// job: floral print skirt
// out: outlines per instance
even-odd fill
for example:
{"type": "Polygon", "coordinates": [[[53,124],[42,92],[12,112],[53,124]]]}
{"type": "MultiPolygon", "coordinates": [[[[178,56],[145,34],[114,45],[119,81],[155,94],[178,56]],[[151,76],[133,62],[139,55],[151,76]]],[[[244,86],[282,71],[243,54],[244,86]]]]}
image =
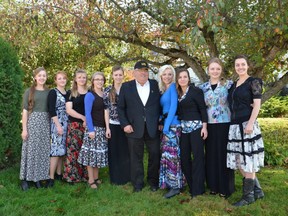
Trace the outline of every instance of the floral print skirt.
{"type": "Polygon", "coordinates": [[[67,151],[67,155],[64,161],[64,166],[63,179],[68,182],[74,183],[75,182],[87,181],[88,175],[87,168],[77,162],[80,150],[83,142],[83,138],[85,129],[82,123],[78,122],[69,122],[68,125],[68,130],[66,142],[67,151]]]}
{"type": "Polygon", "coordinates": [[[96,138],[92,139],[88,136],[88,131],[85,133],[84,138],[83,144],[80,151],[78,161],[81,165],[102,168],[108,166],[108,143],[107,139],[105,135],[105,128],[103,127],[96,127],[95,125],[94,130],[96,134],[95,133],[95,137],[96,138]]]}
{"type": "Polygon", "coordinates": [[[237,169],[241,169],[248,173],[257,172],[264,166],[264,145],[263,140],[261,135],[261,131],[257,121],[256,120],[253,126],[253,132],[250,134],[244,134],[244,129],[248,123],[247,121],[240,124],[231,124],[229,128],[229,133],[227,149],[227,167],[235,170],[237,169]]]}
{"type": "Polygon", "coordinates": [[[161,152],[160,169],[159,186],[161,189],[168,188],[182,188],[184,183],[184,176],[181,169],[180,152],[179,140],[181,133],[181,127],[175,127],[171,126],[170,129],[169,134],[165,135],[164,133],[161,139],[161,152]]]}
{"type": "Polygon", "coordinates": [[[48,112],[33,112],[29,115],[27,125],[28,135],[28,139],[23,142],[22,148],[21,159],[20,176],[20,180],[32,181],[37,182],[35,181],[45,180],[49,179],[50,153],[50,120],[48,112]]]}

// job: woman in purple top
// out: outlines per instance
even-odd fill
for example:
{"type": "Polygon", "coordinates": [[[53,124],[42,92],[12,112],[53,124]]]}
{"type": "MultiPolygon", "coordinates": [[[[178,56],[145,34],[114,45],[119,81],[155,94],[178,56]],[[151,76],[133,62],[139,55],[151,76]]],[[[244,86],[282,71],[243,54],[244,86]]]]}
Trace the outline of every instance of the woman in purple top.
{"type": "Polygon", "coordinates": [[[165,194],[164,198],[169,198],[174,196],[180,193],[180,190],[183,186],[183,175],[181,167],[180,155],[179,138],[181,134],[181,126],[176,113],[177,109],[178,97],[175,82],[175,72],[174,68],[170,65],[165,65],[159,68],[159,87],[162,94],[160,99],[160,103],[162,108],[162,118],[161,122],[164,124],[163,127],[161,142],[161,151],[160,170],[159,187],[163,189],[166,188],[170,189],[168,193],[165,194]]]}
{"type": "Polygon", "coordinates": [[[85,114],[87,125],[87,129],[84,135],[83,144],[80,151],[78,161],[81,165],[87,166],[88,174],[88,183],[91,189],[97,189],[97,185],[101,183],[101,181],[99,178],[99,168],[106,167],[108,164],[108,145],[106,135],[104,113],[103,90],[103,86],[105,82],[105,78],[103,72],[95,72],[92,76],[92,82],[91,91],[86,94],[84,102],[85,104],[85,114]]]}
{"type": "Polygon", "coordinates": [[[214,195],[219,193],[220,197],[228,197],[235,191],[234,182],[234,171],[226,167],[227,150],[228,136],[230,120],[230,112],[228,102],[228,90],[231,86],[233,82],[229,80],[225,80],[221,78],[223,71],[223,65],[220,59],[216,58],[211,58],[208,63],[208,74],[210,78],[209,81],[199,86],[202,90],[204,94],[204,97],[207,108],[208,120],[207,128],[208,132],[208,136],[205,142],[205,155],[206,181],[207,185],[210,190],[210,194],[214,195]]]}

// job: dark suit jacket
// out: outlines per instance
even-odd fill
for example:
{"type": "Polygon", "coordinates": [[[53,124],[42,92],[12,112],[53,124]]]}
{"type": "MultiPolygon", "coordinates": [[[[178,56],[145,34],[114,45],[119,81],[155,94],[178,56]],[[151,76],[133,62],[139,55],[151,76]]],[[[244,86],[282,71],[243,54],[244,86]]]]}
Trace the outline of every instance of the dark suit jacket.
{"type": "Polygon", "coordinates": [[[150,93],[146,105],[144,106],[139,96],[136,85],[136,81],[134,80],[123,83],[120,91],[118,105],[117,103],[120,123],[122,128],[128,125],[132,125],[134,132],[126,135],[132,138],[142,138],[144,134],[145,124],[145,119],[146,121],[148,133],[151,138],[155,138],[158,134],[158,125],[160,109],[160,94],[158,85],[157,81],[149,79],[150,85],[150,93]]]}

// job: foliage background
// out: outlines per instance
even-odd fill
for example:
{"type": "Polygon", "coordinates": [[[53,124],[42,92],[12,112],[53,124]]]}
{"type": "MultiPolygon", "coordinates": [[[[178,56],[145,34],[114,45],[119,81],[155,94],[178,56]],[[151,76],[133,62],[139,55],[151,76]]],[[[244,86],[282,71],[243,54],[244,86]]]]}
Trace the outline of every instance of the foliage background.
{"type": "Polygon", "coordinates": [[[0,169],[18,159],[21,151],[21,144],[22,144],[20,135],[21,133],[20,121],[21,117],[21,105],[23,89],[22,79],[23,77],[23,72],[19,64],[19,60],[16,53],[8,43],[1,38],[0,39],[0,104],[0,169]]]}

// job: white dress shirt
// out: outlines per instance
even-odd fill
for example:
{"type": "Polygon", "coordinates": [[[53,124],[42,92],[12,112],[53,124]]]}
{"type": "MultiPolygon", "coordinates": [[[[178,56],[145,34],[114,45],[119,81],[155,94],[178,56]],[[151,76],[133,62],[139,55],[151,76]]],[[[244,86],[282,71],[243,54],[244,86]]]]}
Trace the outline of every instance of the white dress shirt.
{"type": "Polygon", "coordinates": [[[150,83],[148,79],[147,81],[143,86],[135,80],[136,81],[136,85],[138,93],[139,96],[144,106],[145,106],[148,100],[150,91],[150,83]]]}

